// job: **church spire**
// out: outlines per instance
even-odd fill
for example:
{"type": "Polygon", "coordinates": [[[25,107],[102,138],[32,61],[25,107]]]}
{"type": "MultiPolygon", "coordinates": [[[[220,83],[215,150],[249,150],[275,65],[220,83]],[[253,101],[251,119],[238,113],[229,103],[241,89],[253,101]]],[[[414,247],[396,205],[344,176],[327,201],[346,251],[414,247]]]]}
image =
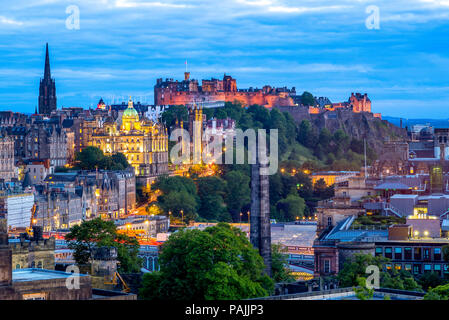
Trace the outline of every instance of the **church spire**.
{"type": "Polygon", "coordinates": [[[46,43],[46,51],[45,66],[44,75],[44,79],[51,79],[50,65],[49,52],[48,47],[48,43],[46,43]]]}
{"type": "Polygon", "coordinates": [[[50,115],[52,111],[57,109],[55,80],[51,78],[50,65],[49,53],[48,46],[48,42],[46,45],[46,52],[45,63],[44,78],[40,80],[38,106],[39,114],[50,115]]]}

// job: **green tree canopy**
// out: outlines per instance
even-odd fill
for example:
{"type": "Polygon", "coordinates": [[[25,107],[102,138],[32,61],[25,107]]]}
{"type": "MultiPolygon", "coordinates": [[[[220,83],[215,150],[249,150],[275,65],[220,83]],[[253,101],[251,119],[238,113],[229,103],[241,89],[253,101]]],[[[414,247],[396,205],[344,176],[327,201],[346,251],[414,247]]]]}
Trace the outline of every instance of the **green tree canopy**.
{"type": "Polygon", "coordinates": [[[277,202],[276,207],[279,213],[280,213],[279,220],[284,221],[294,221],[297,217],[301,219],[304,215],[305,205],[305,201],[298,194],[294,188],[291,193],[284,199],[277,202]]]}
{"type": "Polygon", "coordinates": [[[314,106],[316,103],[314,96],[309,92],[305,91],[301,96],[301,102],[303,105],[310,106],[314,106]]]}
{"type": "Polygon", "coordinates": [[[200,201],[198,213],[200,217],[204,218],[208,220],[225,221],[229,222],[230,216],[225,205],[223,197],[225,196],[226,188],[226,181],[218,177],[211,176],[213,177],[203,177],[196,180],[198,187],[198,194],[200,201]]]}
{"type": "Polygon", "coordinates": [[[184,121],[184,128],[187,129],[188,127],[188,111],[187,107],[183,106],[172,106],[165,110],[162,114],[161,119],[166,125],[169,128],[174,125],[175,125],[177,119],[179,121],[184,121]]]}
{"type": "MultiPolygon", "coordinates": [[[[346,287],[359,286],[361,282],[361,278],[365,278],[369,275],[366,274],[366,268],[371,265],[377,266],[379,270],[383,270],[384,265],[390,261],[389,259],[382,257],[375,257],[369,254],[355,254],[351,260],[345,262],[337,277],[340,283],[340,287],[346,287]]],[[[418,291],[422,289],[413,278],[411,274],[403,270],[399,271],[393,269],[389,271],[380,271],[380,287],[387,288],[405,290],[413,290],[418,291]]]]}
{"type": "Polygon", "coordinates": [[[239,221],[239,216],[242,209],[245,205],[250,203],[250,178],[241,171],[230,171],[225,174],[224,179],[226,182],[226,189],[225,200],[228,210],[232,217],[235,222],[239,221]]]}
{"type": "Polygon", "coordinates": [[[159,197],[158,196],[158,201],[163,209],[165,213],[172,212],[173,216],[183,220],[186,224],[193,220],[197,217],[197,213],[198,207],[197,198],[193,195],[185,190],[181,191],[173,191],[159,197]]]}
{"type": "Polygon", "coordinates": [[[221,223],[216,226],[207,228],[203,231],[199,230],[182,230],[175,233],[164,243],[160,257],[160,272],[144,275],[143,286],[140,291],[140,297],[144,299],[157,300],[237,300],[267,296],[273,289],[273,282],[269,277],[263,274],[264,266],[263,260],[256,250],[252,246],[244,233],[228,224],[221,223]]]}
{"type": "Polygon", "coordinates": [[[120,264],[119,271],[125,273],[130,273],[139,272],[141,267],[141,261],[138,257],[139,243],[135,238],[131,238],[123,234],[119,234],[113,221],[106,221],[98,218],[88,221],[84,221],[79,225],[73,226],[65,238],[68,242],[68,247],[74,251],[74,256],[75,260],[78,265],[84,265],[89,263],[93,256],[93,252],[95,248],[106,247],[113,247],[117,248],[118,260],[120,264]]]}
{"type": "Polygon", "coordinates": [[[124,170],[130,166],[126,158],[123,154],[119,153],[114,154],[110,156],[105,156],[102,150],[96,147],[89,146],[85,148],[80,152],[76,153],[75,160],[79,169],[86,170],[93,170],[97,169],[110,170],[124,170]]]}
{"type": "Polygon", "coordinates": [[[449,283],[447,284],[438,286],[435,288],[429,290],[428,293],[424,296],[424,300],[449,300],[449,283]]]}
{"type": "Polygon", "coordinates": [[[295,280],[290,271],[288,265],[287,259],[288,257],[287,248],[286,248],[279,244],[272,244],[272,278],[276,283],[285,282],[292,282],[295,280]]]}

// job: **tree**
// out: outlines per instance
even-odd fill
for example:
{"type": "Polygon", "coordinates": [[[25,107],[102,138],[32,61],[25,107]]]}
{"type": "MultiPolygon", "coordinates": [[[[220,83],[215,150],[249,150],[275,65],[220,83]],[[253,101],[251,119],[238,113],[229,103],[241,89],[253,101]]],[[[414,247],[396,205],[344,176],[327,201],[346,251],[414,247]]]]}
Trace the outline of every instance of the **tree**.
{"type": "Polygon", "coordinates": [[[183,106],[172,106],[166,110],[162,113],[161,119],[166,125],[166,126],[170,128],[172,126],[176,124],[176,120],[180,121],[184,121],[184,128],[187,129],[188,121],[188,111],[187,107],[183,106]]]}
{"type": "Polygon", "coordinates": [[[130,166],[126,158],[123,154],[119,153],[114,154],[110,156],[105,156],[102,150],[96,147],[89,146],[84,149],[76,154],[75,159],[77,163],[77,167],[83,170],[93,170],[97,169],[110,170],[124,170],[130,166]]]}
{"type": "Polygon", "coordinates": [[[107,247],[113,247],[117,248],[118,260],[120,264],[119,271],[125,273],[131,273],[140,271],[141,261],[137,256],[139,248],[138,242],[135,238],[131,238],[125,235],[118,233],[114,222],[110,221],[105,221],[99,218],[88,221],[84,221],[79,225],[73,226],[65,238],[68,242],[68,247],[74,251],[74,256],[75,260],[78,265],[84,265],[89,263],[93,257],[94,248],[107,247]]]}
{"type": "MultiPolygon", "coordinates": [[[[361,282],[361,279],[367,277],[366,268],[371,265],[377,266],[381,271],[384,265],[390,261],[389,259],[382,257],[375,257],[369,254],[355,254],[352,259],[345,262],[337,277],[340,283],[340,287],[346,287],[359,286],[361,282]]],[[[394,269],[386,272],[382,271],[380,273],[380,287],[385,288],[408,290],[422,290],[419,285],[408,272],[400,270],[402,271],[400,272],[394,269]]]]}
{"type": "Polygon", "coordinates": [[[324,180],[325,179],[319,179],[315,184],[313,188],[314,195],[319,198],[322,199],[328,199],[334,196],[334,191],[333,186],[329,186],[329,188],[324,180]]]}
{"type": "Polygon", "coordinates": [[[304,216],[305,202],[298,194],[294,189],[286,198],[279,201],[276,205],[277,210],[281,213],[282,221],[294,221],[297,217],[301,218],[304,216]]]}
{"type": "Polygon", "coordinates": [[[81,169],[86,170],[92,170],[96,168],[98,168],[99,163],[103,160],[104,156],[103,151],[96,147],[95,147],[90,146],[85,148],[80,152],[76,153],[75,159],[78,163],[78,165],[81,169]]]}
{"type": "Polygon", "coordinates": [[[301,95],[301,103],[306,106],[314,106],[316,103],[315,99],[311,93],[306,91],[301,95]]]}
{"type": "Polygon", "coordinates": [[[437,286],[436,288],[432,289],[430,289],[428,293],[424,296],[424,300],[449,300],[449,282],[448,284],[437,286]]]}
{"type": "Polygon", "coordinates": [[[285,282],[292,282],[296,279],[292,276],[288,267],[287,256],[288,258],[287,249],[279,244],[272,244],[272,278],[276,283],[285,282]]]}
{"type": "Polygon", "coordinates": [[[139,293],[141,299],[168,300],[236,300],[266,296],[273,291],[273,282],[263,271],[265,267],[262,258],[252,246],[244,233],[238,229],[224,223],[219,223],[218,225],[201,230],[182,230],[173,234],[163,245],[160,257],[160,272],[144,275],[143,285],[139,293]]]}
{"type": "Polygon", "coordinates": [[[158,197],[158,201],[166,213],[172,212],[173,216],[183,220],[184,222],[188,223],[196,218],[198,206],[197,201],[195,196],[189,193],[185,190],[180,191],[174,191],[162,196],[158,197]]]}
{"type": "Polygon", "coordinates": [[[230,171],[224,175],[224,179],[226,182],[226,189],[225,200],[228,210],[232,217],[234,221],[239,221],[239,216],[243,206],[250,203],[250,193],[251,193],[249,184],[251,179],[246,175],[240,171],[230,171]]]}
{"type": "Polygon", "coordinates": [[[311,123],[307,120],[303,120],[300,124],[298,134],[298,142],[305,146],[309,148],[315,148],[316,144],[317,144],[318,138],[311,123]]]}
{"type": "Polygon", "coordinates": [[[186,177],[176,176],[171,177],[167,175],[163,175],[158,177],[155,183],[151,188],[155,190],[160,189],[163,194],[167,194],[173,191],[186,191],[186,192],[196,196],[197,194],[197,187],[192,179],[186,177]]]}
{"type": "Polygon", "coordinates": [[[422,288],[427,291],[430,288],[435,288],[439,286],[447,283],[447,281],[446,281],[440,277],[438,273],[432,272],[426,272],[419,277],[418,281],[422,288]]]}

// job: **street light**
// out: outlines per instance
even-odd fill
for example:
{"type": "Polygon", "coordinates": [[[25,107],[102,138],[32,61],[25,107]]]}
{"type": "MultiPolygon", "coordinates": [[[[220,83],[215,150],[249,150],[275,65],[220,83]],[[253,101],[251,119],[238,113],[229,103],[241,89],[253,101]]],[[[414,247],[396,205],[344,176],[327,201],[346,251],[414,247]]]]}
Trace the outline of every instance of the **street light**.
{"type": "Polygon", "coordinates": [[[180,210],[180,212],[182,216],[182,224],[184,224],[183,219],[184,214],[183,210],[180,210]]]}

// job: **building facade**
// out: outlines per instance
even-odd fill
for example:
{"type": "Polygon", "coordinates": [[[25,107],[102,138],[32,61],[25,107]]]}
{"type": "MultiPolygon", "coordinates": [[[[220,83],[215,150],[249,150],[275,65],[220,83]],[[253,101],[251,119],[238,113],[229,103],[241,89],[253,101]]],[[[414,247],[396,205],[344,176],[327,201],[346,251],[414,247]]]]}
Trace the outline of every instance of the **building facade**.
{"type": "Polygon", "coordinates": [[[175,81],[172,79],[158,79],[154,89],[154,93],[155,105],[189,105],[194,103],[220,101],[229,102],[237,102],[242,104],[242,106],[248,106],[256,104],[268,107],[279,106],[293,106],[294,104],[291,95],[296,95],[296,89],[280,88],[273,88],[269,86],[265,86],[261,89],[254,88],[244,89],[238,89],[236,80],[225,74],[222,80],[216,79],[202,80],[202,86],[199,85],[198,80],[190,79],[190,73],[186,71],[184,81],[175,81]]]}
{"type": "Polygon", "coordinates": [[[4,137],[0,137],[0,177],[6,181],[11,181],[12,178],[17,178],[15,166],[14,147],[14,140],[10,137],[6,136],[4,137]]]}
{"type": "Polygon", "coordinates": [[[121,120],[115,120],[110,116],[101,127],[94,130],[92,137],[91,145],[100,149],[107,155],[111,155],[117,153],[123,153],[129,163],[134,169],[139,183],[149,188],[153,178],[159,175],[168,173],[168,136],[166,128],[161,123],[154,123],[146,119],[140,119],[138,112],[134,108],[131,98],[128,103],[128,107],[121,116],[121,120]]]}

